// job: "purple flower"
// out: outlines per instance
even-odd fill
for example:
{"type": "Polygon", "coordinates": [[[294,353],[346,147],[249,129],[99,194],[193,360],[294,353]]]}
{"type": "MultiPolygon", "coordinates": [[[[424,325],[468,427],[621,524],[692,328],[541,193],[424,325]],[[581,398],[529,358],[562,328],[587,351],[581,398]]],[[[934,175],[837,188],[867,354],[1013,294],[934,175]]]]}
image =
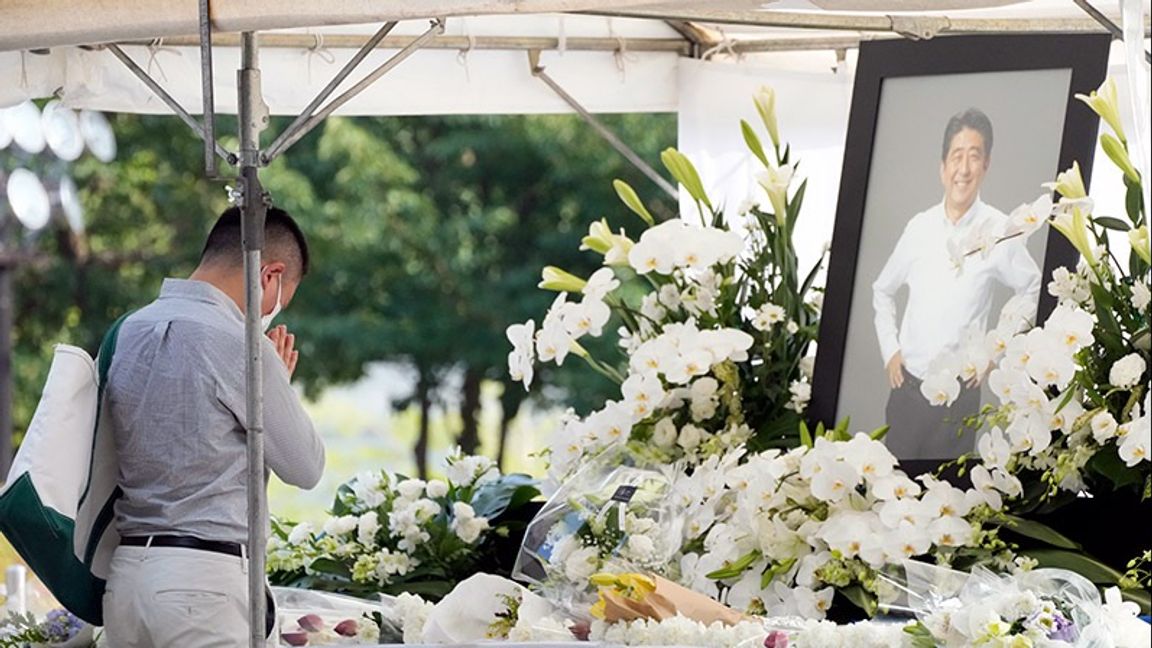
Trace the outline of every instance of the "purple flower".
{"type": "Polygon", "coordinates": [[[1063,641],[1073,643],[1078,639],[1079,634],[1074,622],[1065,617],[1057,612],[1054,616],[1054,629],[1048,636],[1049,639],[1063,641]]]}
{"type": "Polygon", "coordinates": [[[66,610],[58,609],[50,612],[46,615],[46,619],[42,625],[42,630],[49,642],[64,642],[74,637],[85,627],[81,620],[66,610]]]}

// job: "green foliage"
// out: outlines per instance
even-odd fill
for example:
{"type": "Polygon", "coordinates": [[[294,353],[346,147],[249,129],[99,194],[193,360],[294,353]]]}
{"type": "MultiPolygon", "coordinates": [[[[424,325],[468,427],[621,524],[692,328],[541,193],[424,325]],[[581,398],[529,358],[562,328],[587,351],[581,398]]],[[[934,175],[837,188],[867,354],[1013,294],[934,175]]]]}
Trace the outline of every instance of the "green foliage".
{"type": "MultiPolygon", "coordinates": [[[[333,118],[276,161],[261,176],[275,203],[296,216],[309,239],[315,267],[280,320],[296,332],[301,359],[296,376],[312,397],[326,387],[359,379],[370,361],[408,362],[435,385],[448,369],[471,366],[487,379],[506,380],[504,328],[510,319],[525,318],[547,307],[548,297],[533,290],[545,258],[582,272],[594,266],[575,251],[588,219],[615,212],[617,198],[609,183],[614,176],[647,182],[574,116],[518,117],[333,118]]],[[[55,342],[70,342],[94,351],[106,328],[121,314],[154,300],[163,277],[189,275],[197,262],[204,237],[218,213],[227,206],[222,184],[203,181],[201,145],[175,118],[119,115],[112,117],[121,156],[109,165],[85,158],[73,167],[88,216],[87,235],[75,238],[58,225],[35,243],[43,261],[23,267],[16,276],[15,422],[18,432],[26,427],[38,399],[55,342]]],[[[674,116],[608,116],[604,121],[643,156],[654,160],[674,137],[674,116]]],[[[570,401],[583,411],[607,396],[613,386],[601,377],[561,368],[542,372],[539,379],[562,389],[543,392],[545,398],[570,401]]],[[[674,212],[670,200],[651,205],[660,218],[674,212]]],[[[234,120],[225,118],[219,125],[222,132],[234,131],[234,120]]],[[[511,394],[504,404],[515,410],[523,399],[511,394]]],[[[280,118],[269,132],[276,132],[288,122],[280,118]]]]}

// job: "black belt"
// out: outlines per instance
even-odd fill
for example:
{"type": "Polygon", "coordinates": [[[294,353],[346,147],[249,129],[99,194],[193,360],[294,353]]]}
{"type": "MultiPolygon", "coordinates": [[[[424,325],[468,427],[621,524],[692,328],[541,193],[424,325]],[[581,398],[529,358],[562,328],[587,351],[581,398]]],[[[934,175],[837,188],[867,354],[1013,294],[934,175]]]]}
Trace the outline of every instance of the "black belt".
{"type": "Polygon", "coordinates": [[[121,538],[121,545],[132,546],[171,547],[194,549],[229,555],[242,558],[244,554],[242,545],[238,543],[206,540],[188,536],[155,535],[157,536],[145,536],[125,537],[121,538]]]}

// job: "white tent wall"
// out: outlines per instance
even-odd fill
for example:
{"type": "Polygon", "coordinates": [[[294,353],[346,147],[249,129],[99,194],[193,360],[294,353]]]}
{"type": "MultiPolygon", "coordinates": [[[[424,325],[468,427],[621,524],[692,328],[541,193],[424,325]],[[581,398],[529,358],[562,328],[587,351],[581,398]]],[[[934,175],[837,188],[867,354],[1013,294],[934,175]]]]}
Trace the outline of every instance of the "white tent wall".
{"type": "MultiPolygon", "coordinates": [[[[836,206],[850,102],[854,64],[848,59],[838,66],[834,52],[807,52],[758,56],[754,60],[725,62],[681,61],[680,73],[679,148],[696,164],[710,196],[723,205],[729,216],[748,201],[759,203],[767,200],[755,177],[763,165],[748,152],[738,123],[743,118],[756,128],[766,146],[771,145],[753,104],[753,94],[762,86],[771,86],[777,93],[776,105],[781,136],[791,144],[793,159],[801,160],[799,176],[810,180],[794,239],[803,267],[815,261],[830,241],[836,206]]],[[[690,199],[682,196],[681,212],[690,216],[697,210],[690,199]]]]}

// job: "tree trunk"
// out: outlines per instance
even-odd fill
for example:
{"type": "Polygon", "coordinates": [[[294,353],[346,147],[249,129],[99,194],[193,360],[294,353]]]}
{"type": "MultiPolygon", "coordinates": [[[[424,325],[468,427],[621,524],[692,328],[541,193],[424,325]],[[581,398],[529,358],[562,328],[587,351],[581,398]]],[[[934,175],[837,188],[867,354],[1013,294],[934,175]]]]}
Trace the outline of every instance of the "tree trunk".
{"type": "Polygon", "coordinates": [[[469,365],[465,371],[462,389],[461,411],[462,427],[458,442],[461,449],[465,454],[476,454],[479,447],[479,434],[480,392],[483,372],[479,369],[469,365]]]}
{"type": "Polygon", "coordinates": [[[416,395],[419,406],[419,417],[418,436],[414,448],[415,460],[418,477],[426,480],[428,476],[428,456],[430,421],[431,399],[432,380],[427,369],[420,368],[416,389],[416,395]]]}
{"type": "Polygon", "coordinates": [[[507,436],[511,422],[518,414],[521,405],[526,398],[526,393],[518,382],[503,380],[503,391],[500,399],[501,407],[501,418],[496,459],[497,463],[501,470],[505,470],[505,456],[507,436]]]}

